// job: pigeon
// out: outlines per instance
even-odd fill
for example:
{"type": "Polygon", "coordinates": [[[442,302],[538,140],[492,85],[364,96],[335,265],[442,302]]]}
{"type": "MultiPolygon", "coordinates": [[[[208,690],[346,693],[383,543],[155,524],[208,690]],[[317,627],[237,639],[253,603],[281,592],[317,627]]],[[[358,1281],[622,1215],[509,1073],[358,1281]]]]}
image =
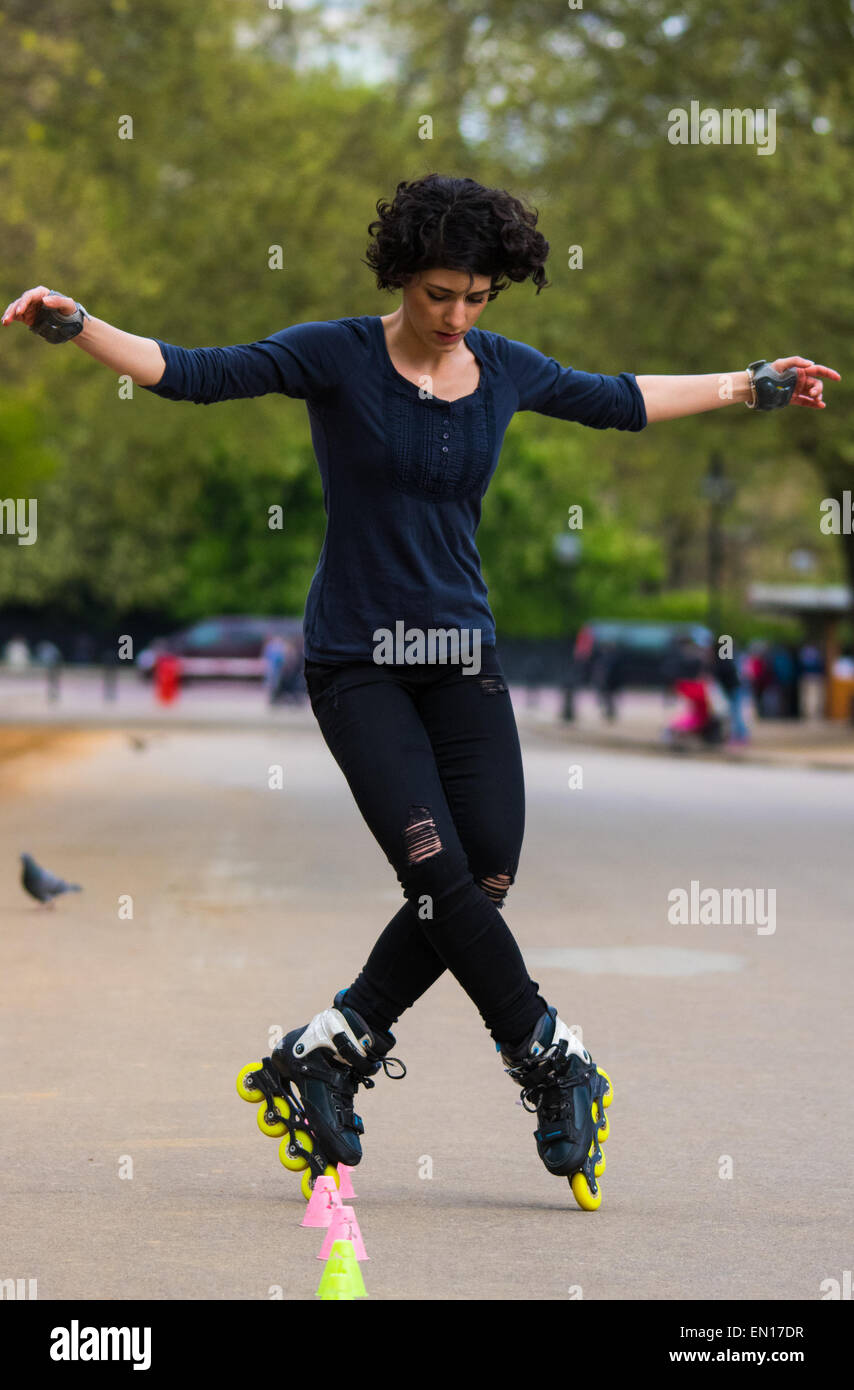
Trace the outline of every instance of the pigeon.
{"type": "Polygon", "coordinates": [[[143,751],[147,746],[147,741],[139,736],[133,735],[129,735],[128,738],[129,745],[136,751],[143,751]]]}
{"type": "Polygon", "coordinates": [[[21,881],[24,888],[28,893],[42,903],[51,903],[54,898],[65,892],[82,891],[81,886],[67,883],[39,866],[29,854],[23,853],[20,856],[23,866],[21,881]]]}

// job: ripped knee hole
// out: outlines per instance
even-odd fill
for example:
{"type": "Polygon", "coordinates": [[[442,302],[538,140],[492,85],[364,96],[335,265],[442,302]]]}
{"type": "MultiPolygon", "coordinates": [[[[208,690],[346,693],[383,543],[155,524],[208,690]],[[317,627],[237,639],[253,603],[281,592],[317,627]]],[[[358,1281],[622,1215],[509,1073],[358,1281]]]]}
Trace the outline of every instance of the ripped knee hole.
{"type": "Polygon", "coordinates": [[[503,901],[513,880],[511,875],[507,873],[481,877],[477,882],[480,888],[494,901],[499,904],[503,901]]]}
{"type": "Polygon", "coordinates": [[[409,821],[404,831],[404,839],[407,851],[407,863],[412,864],[417,863],[442,851],[443,848],[435,822],[428,807],[412,806],[410,810],[409,821]]]}

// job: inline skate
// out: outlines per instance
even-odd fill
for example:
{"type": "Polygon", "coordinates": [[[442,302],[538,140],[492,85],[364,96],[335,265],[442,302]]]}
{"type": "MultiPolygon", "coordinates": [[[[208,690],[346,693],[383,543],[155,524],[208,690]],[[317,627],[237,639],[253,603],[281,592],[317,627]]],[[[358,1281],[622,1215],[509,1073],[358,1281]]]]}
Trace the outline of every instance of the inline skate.
{"type": "Polygon", "coordinates": [[[315,1016],[308,1025],[285,1034],[269,1057],[241,1069],[236,1082],[238,1094],[249,1103],[258,1103],[257,1122],[263,1134],[280,1139],[279,1158],[285,1169],[302,1173],[301,1188],[307,1201],[318,1177],[329,1176],[340,1186],[337,1164],[342,1162],[353,1168],[361,1161],[362,1151],[359,1136],[364,1133],[363,1121],[354,1111],[354,1100],[359,1084],[370,1090],[375,1083],[371,1078],[382,1069],[394,1080],[406,1074],[404,1063],[387,1055],[395,1040],[392,1034],[371,1029],[362,1017],[343,1003],[347,990],[337,993],[331,1008],[315,1016]],[[392,1062],[401,1068],[397,1073],[389,1069],[392,1062]]]}
{"type": "Polygon", "coordinates": [[[550,1006],[524,1043],[513,1049],[496,1043],[509,1076],[521,1085],[522,1107],[538,1116],[539,1128],[534,1131],[538,1154],[550,1173],[568,1177],[575,1200],[584,1210],[597,1210],[603,1196],[597,1180],[605,1170],[605,1159],[600,1146],[608,1138],[610,1127],[604,1111],[612,1101],[613,1089],[608,1075],[595,1062],[550,1006]]]}

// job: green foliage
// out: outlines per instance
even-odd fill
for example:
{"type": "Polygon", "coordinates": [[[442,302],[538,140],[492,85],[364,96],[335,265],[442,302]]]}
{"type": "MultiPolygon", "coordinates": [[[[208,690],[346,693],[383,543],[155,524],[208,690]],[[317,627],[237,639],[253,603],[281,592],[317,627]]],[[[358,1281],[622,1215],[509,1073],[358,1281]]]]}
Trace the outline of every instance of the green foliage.
{"type": "Polygon", "coordinates": [[[2,484],[4,496],[28,496],[34,494],[40,486],[59,466],[60,458],[43,434],[41,421],[46,402],[37,387],[29,385],[16,389],[0,388],[0,457],[3,461],[2,484]]]}
{"type": "MultiPolygon", "coordinates": [[[[252,341],[290,322],[388,310],[361,261],[377,198],[430,168],[469,175],[529,198],[552,245],[547,291],[517,286],[487,309],[482,324],[587,370],[677,373],[739,370],[752,358],[799,352],[845,371],[854,305],[852,261],[854,31],[848,4],[834,0],[808,13],[792,0],[681,2],[682,31],[664,1],[617,0],[596,12],[497,0],[457,0],[450,11],[425,0],[371,0],[362,8],[363,29],[401,54],[398,79],[376,88],[297,61],[331,36],[334,17],[324,9],[271,11],[248,0],[43,1],[7,0],[0,18],[0,77],[5,95],[0,150],[0,250],[7,300],[37,282],[61,289],[125,330],[188,345],[252,341]],[[666,138],[669,111],[696,98],[709,107],[775,107],[777,153],[763,158],[751,147],[671,145],[666,138]],[[583,246],[583,270],[568,268],[568,247],[583,246]],[[282,246],[283,270],[269,268],[269,247],[282,246]],[[133,140],[119,140],[119,120],[133,117],[133,140]],[[433,139],[418,138],[423,114],[433,117],[433,139]]],[[[177,624],[212,611],[301,612],[324,532],[322,497],[303,404],[273,397],[206,408],[160,401],[141,389],[122,401],[114,377],[73,346],[55,350],[18,327],[0,329],[4,376],[0,396],[0,496],[38,496],[40,544],[23,548],[0,537],[0,603],[61,604],[114,618],[144,608],[171,614],[177,624]],[[284,530],[269,529],[269,507],[284,507],[284,530]]],[[[828,409],[757,416],[738,407],[653,426],[639,435],[592,431],[526,414],[514,420],[485,504],[480,549],[500,631],[556,635],[599,613],[651,616],[703,607],[707,513],[700,482],[716,449],[739,488],[725,519],[728,595],[733,630],[748,631],[740,597],[749,579],[791,579],[786,557],[796,547],[815,553],[814,583],[854,579],[854,542],[818,532],[818,501],[854,486],[848,381],[826,387],[828,409]],[[580,563],[562,566],[553,547],[573,503],[584,509],[580,563]]]]}

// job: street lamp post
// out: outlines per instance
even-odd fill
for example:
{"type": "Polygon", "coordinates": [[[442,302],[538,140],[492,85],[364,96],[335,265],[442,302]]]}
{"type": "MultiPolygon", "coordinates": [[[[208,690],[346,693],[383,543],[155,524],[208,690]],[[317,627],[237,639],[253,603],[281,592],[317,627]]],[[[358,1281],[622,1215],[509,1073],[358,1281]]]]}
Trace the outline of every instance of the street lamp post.
{"type": "Polygon", "coordinates": [[[734,485],[725,475],[722,456],[716,450],[710,457],[709,470],[702,480],[701,487],[702,494],[709,503],[707,542],[707,622],[715,637],[719,636],[721,624],[721,596],[724,554],[723,543],[723,516],[736,491],[734,485]]]}
{"type": "MultiPolygon", "coordinates": [[[[565,589],[565,602],[568,610],[572,584],[572,576],[581,556],[582,546],[581,537],[574,532],[560,532],[554,537],[553,552],[567,580],[561,587],[565,589]]],[[[569,660],[569,674],[564,690],[564,698],[562,712],[562,718],[567,721],[574,719],[575,674],[571,654],[569,660]]]]}

